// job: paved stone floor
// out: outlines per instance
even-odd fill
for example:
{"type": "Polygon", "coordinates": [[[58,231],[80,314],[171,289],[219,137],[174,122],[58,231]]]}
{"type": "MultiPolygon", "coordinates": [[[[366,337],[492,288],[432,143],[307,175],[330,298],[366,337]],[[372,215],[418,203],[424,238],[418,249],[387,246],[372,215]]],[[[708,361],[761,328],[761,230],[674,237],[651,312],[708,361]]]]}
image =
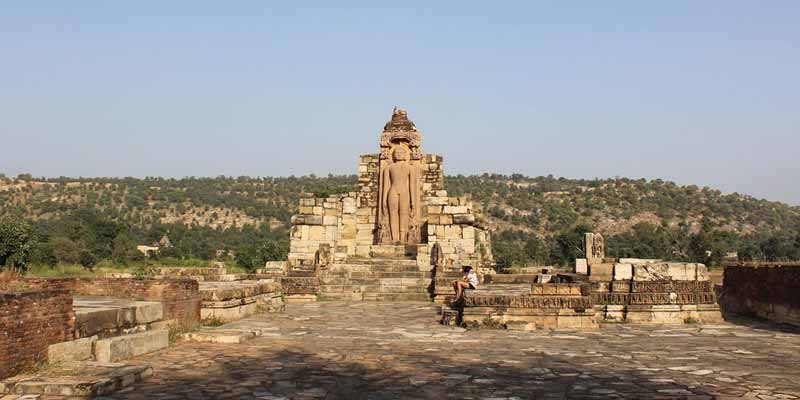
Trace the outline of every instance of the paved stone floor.
{"type": "Polygon", "coordinates": [[[528,332],[485,330],[467,331],[435,324],[435,307],[425,303],[350,303],[324,302],[288,306],[285,313],[253,316],[247,322],[274,326],[263,336],[242,344],[180,344],[172,348],[134,359],[152,364],[154,376],[113,395],[118,399],[239,398],[254,399],[344,399],[453,398],[458,399],[707,398],[800,399],[800,332],[746,320],[714,325],[605,325],[593,332],[554,331],[528,332]]]}

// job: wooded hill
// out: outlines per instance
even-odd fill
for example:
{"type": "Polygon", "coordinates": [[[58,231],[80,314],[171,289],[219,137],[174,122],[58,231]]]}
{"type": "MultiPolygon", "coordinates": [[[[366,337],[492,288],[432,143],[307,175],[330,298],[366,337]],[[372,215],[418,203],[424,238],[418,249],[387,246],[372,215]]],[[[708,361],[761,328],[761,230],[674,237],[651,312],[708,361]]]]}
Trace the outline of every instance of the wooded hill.
{"type": "MultiPolygon", "coordinates": [[[[484,209],[483,217],[494,230],[493,243],[496,258],[501,265],[520,264],[567,264],[580,254],[579,235],[588,229],[605,234],[609,255],[692,260],[718,264],[726,253],[737,252],[744,259],[800,259],[800,208],[738,194],[723,194],[715,189],[676,185],[670,182],[623,179],[582,180],[548,177],[509,176],[484,174],[479,176],[449,176],[445,180],[449,195],[468,195],[484,209]]],[[[80,218],[113,223],[117,232],[107,235],[112,242],[95,244],[95,258],[111,257],[116,235],[124,235],[126,243],[151,244],[167,233],[174,245],[173,256],[212,259],[220,249],[243,250],[266,240],[279,244],[272,253],[282,253],[287,246],[289,221],[301,196],[321,196],[354,190],[357,176],[255,178],[237,177],[167,179],[163,178],[34,178],[26,174],[15,178],[0,177],[0,214],[30,221],[45,244],[62,237],[75,242],[87,242],[80,235],[96,235],[80,230],[90,225],[80,218]]]]}

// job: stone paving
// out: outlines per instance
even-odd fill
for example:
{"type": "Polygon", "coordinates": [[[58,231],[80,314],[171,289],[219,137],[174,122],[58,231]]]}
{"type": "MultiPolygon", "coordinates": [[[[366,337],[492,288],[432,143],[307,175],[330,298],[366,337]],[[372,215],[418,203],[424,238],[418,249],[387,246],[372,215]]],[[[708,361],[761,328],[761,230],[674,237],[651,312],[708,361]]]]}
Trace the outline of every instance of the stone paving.
{"type": "Polygon", "coordinates": [[[240,344],[183,343],[169,349],[132,359],[153,365],[153,376],[111,396],[116,399],[240,398],[245,399],[387,399],[410,398],[500,399],[669,398],[716,398],[787,399],[800,398],[800,332],[748,320],[712,325],[650,325],[606,324],[591,332],[559,331],[522,332],[484,329],[472,331],[438,325],[435,321],[435,307],[428,303],[323,302],[289,305],[283,314],[261,314],[239,322],[271,326],[262,336],[240,344]]]}

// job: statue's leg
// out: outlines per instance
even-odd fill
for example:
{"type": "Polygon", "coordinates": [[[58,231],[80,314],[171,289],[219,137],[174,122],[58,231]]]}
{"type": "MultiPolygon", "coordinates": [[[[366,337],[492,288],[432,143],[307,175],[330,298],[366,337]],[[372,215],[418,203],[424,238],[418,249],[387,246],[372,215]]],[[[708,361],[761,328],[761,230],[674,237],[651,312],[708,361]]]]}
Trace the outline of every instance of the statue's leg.
{"type": "Polygon", "coordinates": [[[411,218],[410,211],[410,195],[406,193],[404,194],[400,193],[399,198],[399,240],[403,242],[408,242],[408,233],[409,223],[411,218]]]}
{"type": "Polygon", "coordinates": [[[399,194],[390,192],[387,199],[389,216],[389,221],[391,237],[392,242],[400,241],[399,225],[400,217],[399,210],[399,194]]]}

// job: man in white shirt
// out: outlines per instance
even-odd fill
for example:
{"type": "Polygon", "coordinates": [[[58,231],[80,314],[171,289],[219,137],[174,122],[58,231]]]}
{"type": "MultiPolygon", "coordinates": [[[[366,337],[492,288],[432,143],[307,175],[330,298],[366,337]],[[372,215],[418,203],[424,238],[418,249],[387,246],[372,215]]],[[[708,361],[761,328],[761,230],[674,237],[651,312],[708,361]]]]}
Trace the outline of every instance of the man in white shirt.
{"type": "Polygon", "coordinates": [[[458,280],[454,280],[452,283],[456,296],[454,301],[457,301],[461,299],[465,289],[476,289],[478,282],[478,277],[476,273],[471,266],[464,266],[462,270],[463,274],[464,274],[462,278],[458,280]]]}

